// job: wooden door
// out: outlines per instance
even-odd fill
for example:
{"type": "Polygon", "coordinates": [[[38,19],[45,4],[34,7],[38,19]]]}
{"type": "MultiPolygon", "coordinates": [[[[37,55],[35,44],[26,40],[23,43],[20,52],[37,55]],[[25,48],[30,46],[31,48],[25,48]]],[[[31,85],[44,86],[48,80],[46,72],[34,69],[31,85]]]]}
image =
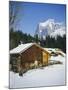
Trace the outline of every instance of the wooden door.
{"type": "Polygon", "coordinates": [[[43,64],[48,64],[48,54],[44,52],[43,53],[43,64]]]}

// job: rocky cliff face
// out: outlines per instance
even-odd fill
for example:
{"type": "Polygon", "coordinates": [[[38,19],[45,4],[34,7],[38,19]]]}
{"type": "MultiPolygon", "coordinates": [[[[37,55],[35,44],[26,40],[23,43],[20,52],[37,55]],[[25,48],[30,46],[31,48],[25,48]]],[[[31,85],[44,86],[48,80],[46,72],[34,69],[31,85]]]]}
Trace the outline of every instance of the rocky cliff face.
{"type": "Polygon", "coordinates": [[[58,23],[53,20],[55,19],[48,19],[48,20],[44,22],[40,22],[37,26],[37,28],[35,32],[35,36],[37,34],[40,39],[42,38],[45,39],[47,38],[45,37],[49,35],[51,37],[55,37],[56,38],[58,36],[64,37],[62,36],[64,35],[66,31],[65,27],[62,23],[58,23]]]}

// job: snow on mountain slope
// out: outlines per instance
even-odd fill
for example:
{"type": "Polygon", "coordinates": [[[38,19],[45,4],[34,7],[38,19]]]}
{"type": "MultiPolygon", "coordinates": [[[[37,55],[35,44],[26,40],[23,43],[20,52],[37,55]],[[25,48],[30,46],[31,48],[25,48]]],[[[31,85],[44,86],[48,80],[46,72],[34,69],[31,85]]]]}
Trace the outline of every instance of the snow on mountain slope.
{"type": "Polygon", "coordinates": [[[64,29],[62,28],[56,30],[50,34],[50,37],[55,37],[56,39],[58,35],[59,36],[63,37],[66,33],[64,29]]]}
{"type": "Polygon", "coordinates": [[[41,22],[38,24],[37,29],[35,33],[36,34],[37,34],[40,39],[41,37],[44,38],[45,37],[46,39],[46,36],[51,35],[49,36],[57,37],[57,35],[63,36],[65,33],[65,26],[62,26],[64,25],[60,22],[59,24],[59,22],[55,22],[55,20],[53,19],[48,19],[47,21],[41,22]]]}
{"type": "Polygon", "coordinates": [[[59,56],[53,57],[52,55],[51,60],[58,60],[62,62],[64,64],[58,64],[45,67],[42,69],[38,68],[40,69],[36,69],[30,70],[27,72],[21,77],[19,75],[12,72],[10,72],[10,88],[17,88],[32,87],[47,86],[63,85],[65,85],[65,81],[66,83],[65,78],[65,67],[66,65],[65,64],[66,60],[65,62],[65,57],[59,56]]]}
{"type": "Polygon", "coordinates": [[[39,25],[39,29],[43,30],[44,29],[49,25],[52,30],[52,27],[53,29],[52,24],[54,24],[54,20],[52,19],[50,19],[44,22],[40,22],[39,25]]]}

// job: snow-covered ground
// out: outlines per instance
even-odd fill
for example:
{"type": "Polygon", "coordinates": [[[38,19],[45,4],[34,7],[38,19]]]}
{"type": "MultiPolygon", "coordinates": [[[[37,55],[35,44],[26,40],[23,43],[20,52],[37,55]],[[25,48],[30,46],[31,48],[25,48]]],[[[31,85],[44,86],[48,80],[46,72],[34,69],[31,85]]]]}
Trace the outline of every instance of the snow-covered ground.
{"type": "Polygon", "coordinates": [[[59,55],[58,56],[54,57],[56,56],[52,56],[51,59],[52,60],[57,60],[62,62],[64,64],[58,64],[52,65],[45,67],[42,69],[36,69],[30,70],[27,72],[21,77],[20,78],[19,74],[15,74],[14,72],[10,72],[10,88],[18,88],[31,87],[46,86],[50,86],[61,85],[65,85],[65,81],[66,83],[65,78],[65,66],[66,68],[65,62],[66,58],[65,60],[65,55],[64,57],[59,55]]]}

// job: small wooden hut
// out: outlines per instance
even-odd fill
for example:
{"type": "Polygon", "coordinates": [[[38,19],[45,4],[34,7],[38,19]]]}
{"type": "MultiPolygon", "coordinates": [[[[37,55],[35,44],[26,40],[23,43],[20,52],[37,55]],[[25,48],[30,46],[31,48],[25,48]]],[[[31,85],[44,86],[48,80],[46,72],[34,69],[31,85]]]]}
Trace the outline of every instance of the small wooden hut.
{"type": "Polygon", "coordinates": [[[27,69],[27,68],[35,65],[36,67],[40,65],[47,65],[48,64],[48,61],[50,56],[50,53],[47,50],[44,50],[41,46],[35,43],[27,43],[27,44],[22,44],[18,46],[15,48],[14,49],[10,50],[10,56],[11,58],[10,58],[10,62],[12,62],[13,64],[12,65],[18,68],[18,71],[20,71],[21,69],[25,69],[26,68],[27,69]],[[14,62],[14,63],[13,62],[14,62]]]}

